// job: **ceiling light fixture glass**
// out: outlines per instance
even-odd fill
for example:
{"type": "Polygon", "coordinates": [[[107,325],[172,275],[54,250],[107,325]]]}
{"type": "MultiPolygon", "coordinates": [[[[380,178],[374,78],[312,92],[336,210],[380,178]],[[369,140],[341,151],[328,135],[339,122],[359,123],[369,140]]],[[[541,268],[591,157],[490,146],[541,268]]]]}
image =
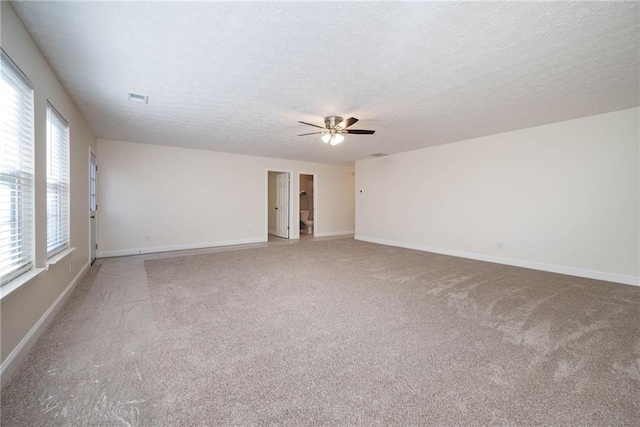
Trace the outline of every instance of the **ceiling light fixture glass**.
{"type": "Polygon", "coordinates": [[[335,145],[339,144],[344,141],[344,136],[338,133],[333,134],[329,133],[326,134],[322,136],[322,141],[325,143],[330,143],[330,145],[335,145]]]}
{"type": "Polygon", "coordinates": [[[344,140],[344,136],[340,134],[335,134],[332,139],[330,143],[332,145],[337,145],[343,142],[344,140]]]}

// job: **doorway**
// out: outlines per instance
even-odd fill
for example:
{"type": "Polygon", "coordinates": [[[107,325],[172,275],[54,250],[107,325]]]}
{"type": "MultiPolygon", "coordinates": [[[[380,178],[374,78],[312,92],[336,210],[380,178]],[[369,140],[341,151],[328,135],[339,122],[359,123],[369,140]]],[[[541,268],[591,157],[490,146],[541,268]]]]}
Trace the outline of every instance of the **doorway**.
{"type": "Polygon", "coordinates": [[[95,154],[90,149],[89,154],[89,185],[90,231],[90,263],[93,264],[95,260],[98,246],[97,243],[97,221],[96,217],[97,213],[97,159],[95,154]]]}
{"type": "Polygon", "coordinates": [[[316,235],[316,209],[315,192],[316,182],[314,174],[307,174],[299,173],[299,214],[300,238],[313,237],[316,235]]]}
{"type": "Polygon", "coordinates": [[[268,171],[268,204],[267,208],[268,212],[268,234],[278,237],[288,239],[290,238],[289,214],[290,206],[290,172],[268,171]]]}

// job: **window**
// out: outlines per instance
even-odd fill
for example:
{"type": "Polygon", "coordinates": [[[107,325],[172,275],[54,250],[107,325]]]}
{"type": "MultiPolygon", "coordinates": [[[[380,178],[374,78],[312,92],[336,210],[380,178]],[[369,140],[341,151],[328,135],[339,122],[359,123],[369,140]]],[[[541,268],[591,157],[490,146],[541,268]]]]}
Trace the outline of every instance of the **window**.
{"type": "Polygon", "coordinates": [[[34,263],[34,196],[34,108],[33,85],[2,49],[0,64],[0,100],[0,167],[0,285],[4,285],[21,274],[31,269],[34,263]]]}
{"type": "Polygon", "coordinates": [[[48,103],[47,110],[47,162],[46,166],[47,174],[47,258],[69,248],[69,128],[68,124],[52,105],[48,103]]]}

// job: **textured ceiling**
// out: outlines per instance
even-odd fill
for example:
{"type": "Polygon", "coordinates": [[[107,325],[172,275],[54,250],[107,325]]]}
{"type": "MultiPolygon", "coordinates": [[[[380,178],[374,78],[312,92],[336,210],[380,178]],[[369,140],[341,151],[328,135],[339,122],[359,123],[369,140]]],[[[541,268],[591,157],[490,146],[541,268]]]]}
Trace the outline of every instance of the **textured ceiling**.
{"type": "Polygon", "coordinates": [[[375,153],[393,153],[636,106],[639,102],[640,4],[578,2],[529,3],[515,2],[479,3],[430,2],[426,3],[387,3],[365,2],[340,3],[224,2],[14,2],[14,7],[98,137],[105,138],[346,165],[375,153]],[[374,136],[347,135],[344,144],[334,147],[323,144],[318,136],[295,137],[314,129],[297,123],[297,119],[321,124],[326,114],[361,119],[353,128],[377,130],[374,136]],[[149,106],[127,102],[127,91],[149,95],[149,106]]]}

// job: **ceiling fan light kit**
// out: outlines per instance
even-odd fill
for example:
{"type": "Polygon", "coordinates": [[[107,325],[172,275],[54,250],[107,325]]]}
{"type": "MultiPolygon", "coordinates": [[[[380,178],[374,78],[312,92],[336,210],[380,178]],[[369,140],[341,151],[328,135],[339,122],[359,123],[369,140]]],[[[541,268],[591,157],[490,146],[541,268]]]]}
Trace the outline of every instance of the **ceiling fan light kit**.
{"type": "Polygon", "coordinates": [[[359,120],[353,117],[345,119],[339,116],[328,116],[324,118],[325,125],[324,127],[317,125],[301,121],[299,123],[322,129],[322,131],[315,132],[298,135],[299,136],[322,134],[322,141],[333,146],[337,145],[343,142],[344,138],[343,134],[372,134],[376,131],[370,130],[360,130],[346,129],[350,126],[357,122],[359,120]]]}
{"type": "Polygon", "coordinates": [[[329,133],[327,133],[322,136],[323,143],[330,143],[330,145],[336,145],[344,141],[344,136],[340,135],[342,134],[337,133],[333,135],[329,133]]]}

